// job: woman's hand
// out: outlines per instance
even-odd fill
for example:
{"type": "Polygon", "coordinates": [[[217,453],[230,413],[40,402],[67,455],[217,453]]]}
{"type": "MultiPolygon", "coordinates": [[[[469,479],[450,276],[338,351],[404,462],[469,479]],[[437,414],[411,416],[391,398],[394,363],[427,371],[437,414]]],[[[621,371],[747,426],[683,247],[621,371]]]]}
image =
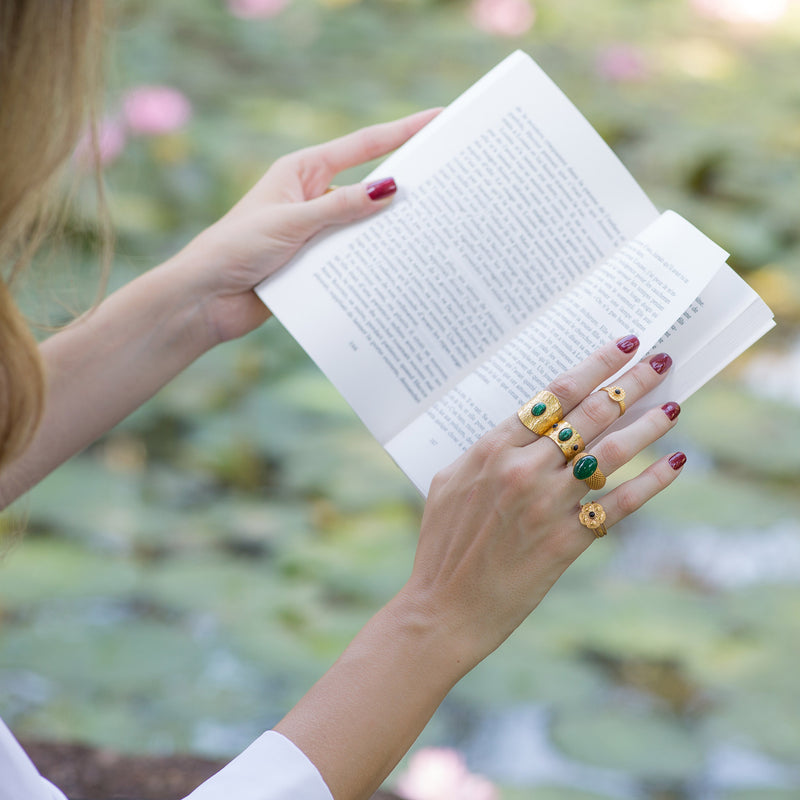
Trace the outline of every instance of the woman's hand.
{"type": "MultiPolygon", "coordinates": [[[[575,477],[560,448],[546,436],[535,436],[514,414],[434,478],[424,513],[420,540],[411,578],[398,595],[369,621],[336,663],[275,728],[291,740],[315,763],[336,800],[361,800],[370,796],[414,741],[451,687],[496,647],[525,619],[571,562],[596,539],[594,533],[578,521],[581,500],[589,489],[575,477]]],[[[549,388],[560,400],[566,417],[608,475],[671,428],[680,410],[676,403],[668,403],[593,444],[619,416],[620,406],[603,391],[589,393],[621,369],[639,345],[635,337],[627,337],[600,349],[586,361],[555,380],[549,388]]],[[[609,527],[644,503],[675,479],[685,459],[676,452],[601,497],[609,527]]],[[[672,361],[663,354],[639,362],[619,379],[628,406],[643,396],[659,382],[672,361]]]]}
{"type": "Polygon", "coordinates": [[[277,160],[250,192],[221,219],[197,237],[169,263],[173,269],[180,269],[188,291],[202,309],[210,340],[215,343],[241,336],[261,324],[270,314],[252,290],[254,286],[285,264],[312,236],[328,226],[356,221],[378,211],[389,203],[394,192],[394,184],[390,177],[373,185],[357,184],[326,192],[334,177],[343,170],[385,155],[402,144],[432,119],[440,109],[430,109],[396,121],[368,127],[330,142],[298,151],[277,160]]]}
{"type": "MultiPolygon", "coordinates": [[[[596,539],[593,532],[579,523],[580,500],[589,492],[585,483],[573,475],[573,461],[567,463],[559,447],[546,436],[536,436],[514,415],[481,439],[478,443],[434,479],[426,506],[414,570],[404,593],[452,632],[458,654],[471,666],[497,647],[537,605],[564,570],[596,539]]],[[[680,410],[676,402],[652,409],[634,422],[592,445],[620,415],[619,407],[605,391],[590,392],[620,370],[639,343],[633,336],[607,345],[578,366],[556,379],[548,388],[562,401],[564,418],[579,432],[604,473],[611,474],[671,428],[680,410]]],[[[679,452],[652,465],[645,472],[600,497],[609,527],[628,515],[674,480],[686,458],[679,452]]],[[[618,380],[629,406],[656,386],[672,362],[664,354],[640,361],[618,380]]]]}

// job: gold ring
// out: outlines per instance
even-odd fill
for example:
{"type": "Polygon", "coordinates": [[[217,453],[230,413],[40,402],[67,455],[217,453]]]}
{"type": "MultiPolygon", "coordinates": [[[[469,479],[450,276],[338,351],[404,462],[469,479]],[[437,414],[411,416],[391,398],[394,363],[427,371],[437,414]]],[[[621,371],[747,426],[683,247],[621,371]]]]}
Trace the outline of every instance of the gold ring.
{"type": "Polygon", "coordinates": [[[546,434],[551,439],[559,446],[567,461],[569,461],[584,449],[584,443],[580,435],[567,420],[562,420],[552,426],[546,434]]]}
{"type": "Polygon", "coordinates": [[[325,194],[329,193],[336,190],[336,189],[340,188],[339,186],[334,184],[330,184],[326,189],[324,193],[325,194]]]}
{"type": "Polygon", "coordinates": [[[538,393],[518,410],[518,416],[523,425],[537,435],[542,435],[556,423],[561,420],[563,411],[561,403],[553,393],[543,390],[538,393]]]}
{"type": "Polygon", "coordinates": [[[597,457],[588,453],[583,453],[576,457],[573,463],[573,475],[579,480],[583,480],[589,488],[593,490],[602,489],[606,483],[606,477],[599,468],[597,457]]]}
{"type": "Polygon", "coordinates": [[[607,530],[605,525],[606,513],[601,504],[594,502],[583,504],[579,513],[579,520],[582,525],[592,530],[596,538],[601,538],[607,534],[607,530]]]}
{"type": "Polygon", "coordinates": [[[602,387],[601,391],[605,391],[611,399],[619,405],[619,416],[622,416],[625,412],[626,407],[625,402],[625,390],[619,386],[615,385],[611,386],[602,387]]]}

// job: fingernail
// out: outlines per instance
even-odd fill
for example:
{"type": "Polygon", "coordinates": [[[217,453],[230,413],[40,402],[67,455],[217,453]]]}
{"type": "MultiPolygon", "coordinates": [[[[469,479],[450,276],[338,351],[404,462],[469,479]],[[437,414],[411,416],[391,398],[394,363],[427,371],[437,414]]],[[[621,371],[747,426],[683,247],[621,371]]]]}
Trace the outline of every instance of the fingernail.
{"type": "Polygon", "coordinates": [[[633,353],[640,345],[639,339],[634,335],[629,335],[619,339],[616,343],[617,347],[624,353],[627,354],[633,353]]]}
{"type": "Polygon", "coordinates": [[[679,404],[673,401],[670,401],[661,406],[661,407],[665,414],[666,414],[670,421],[674,421],[679,415],[681,410],[679,404]]]}
{"type": "Polygon", "coordinates": [[[659,374],[665,373],[672,365],[672,359],[667,353],[661,353],[652,357],[649,362],[652,368],[659,374]]]}
{"type": "Polygon", "coordinates": [[[668,458],[668,462],[673,470],[679,470],[686,462],[686,455],[681,452],[677,452],[668,458]]]}
{"type": "Polygon", "coordinates": [[[386,178],[369,184],[366,188],[368,194],[372,201],[376,201],[394,194],[397,190],[397,186],[393,178],[386,178]]]}

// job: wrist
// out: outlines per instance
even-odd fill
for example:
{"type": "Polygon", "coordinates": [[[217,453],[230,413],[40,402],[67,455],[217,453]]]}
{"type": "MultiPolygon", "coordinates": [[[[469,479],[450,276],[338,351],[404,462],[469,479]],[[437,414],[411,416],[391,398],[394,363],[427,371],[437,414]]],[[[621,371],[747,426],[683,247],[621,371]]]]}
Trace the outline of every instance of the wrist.
{"type": "Polygon", "coordinates": [[[393,619],[397,635],[411,643],[432,669],[451,687],[481,661],[484,654],[479,654],[467,631],[443,608],[407,584],[384,609],[393,619]]]}

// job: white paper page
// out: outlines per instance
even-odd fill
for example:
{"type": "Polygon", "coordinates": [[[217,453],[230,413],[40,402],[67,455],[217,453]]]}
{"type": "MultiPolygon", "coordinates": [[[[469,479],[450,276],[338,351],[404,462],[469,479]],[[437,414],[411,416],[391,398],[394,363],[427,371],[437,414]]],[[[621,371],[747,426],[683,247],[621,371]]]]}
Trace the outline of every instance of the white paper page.
{"type": "Polygon", "coordinates": [[[727,253],[678,215],[668,211],[636,238],[596,268],[565,296],[561,297],[533,322],[476,371],[461,382],[387,444],[386,449],[424,495],[435,473],[454,459],[562,371],[584,359],[603,342],[632,332],[639,337],[644,354],[676,319],[675,309],[686,309],[724,263],[727,253]]]}
{"type": "Polygon", "coordinates": [[[377,176],[393,175],[401,188],[391,207],[376,217],[318,238],[279,273],[257,287],[258,294],[338,388],[380,442],[387,441],[511,336],[549,300],[555,287],[563,288],[658,216],[653,205],[597,133],[530,58],[519,51],[504,61],[373,173],[377,176]]]}
{"type": "Polygon", "coordinates": [[[668,352],[673,359],[673,366],[660,385],[628,410],[625,418],[628,422],[653,406],[671,400],[682,402],[722,369],[774,325],[772,312],[759,296],[741,277],[725,264],[686,310],[654,345],[649,352],[668,352]]]}
{"type": "Polygon", "coordinates": [[[735,318],[729,319],[726,326],[707,338],[703,338],[699,350],[694,341],[687,342],[687,330],[682,329],[664,343],[664,350],[674,356],[674,363],[665,380],[632,407],[630,416],[626,413],[625,418],[628,423],[648,409],[671,400],[682,403],[771,329],[775,326],[772,310],[752,291],[751,299],[735,318]]]}

